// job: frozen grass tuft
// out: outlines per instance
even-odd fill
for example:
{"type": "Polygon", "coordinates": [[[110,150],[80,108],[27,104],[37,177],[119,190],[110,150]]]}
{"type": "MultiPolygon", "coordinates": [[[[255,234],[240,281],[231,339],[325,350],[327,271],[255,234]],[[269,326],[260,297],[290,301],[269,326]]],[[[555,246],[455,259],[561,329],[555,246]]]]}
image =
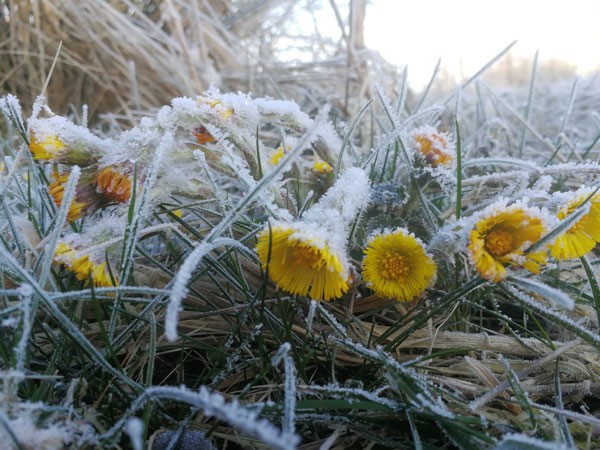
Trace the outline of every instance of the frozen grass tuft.
{"type": "MultiPolygon", "coordinates": [[[[364,53],[348,51],[356,65],[344,67],[345,95],[338,96],[341,83],[335,78],[336,96],[321,96],[329,84],[285,84],[281,71],[261,69],[260,77],[236,93],[209,87],[195,65],[170,63],[173,50],[190,62],[198,51],[237,90],[238,61],[236,38],[248,44],[253,7],[268,9],[271,22],[295,2],[220,2],[224,15],[205,2],[163,2],[158,10],[151,1],[131,4],[128,16],[118,12],[118,1],[100,11],[90,3],[64,2],[60,18],[47,2],[37,4],[39,12],[65,23],[79,16],[78,35],[64,45],[54,70],[58,81],[64,60],[75,64],[87,34],[110,28],[131,33],[116,61],[119,71],[86,67],[83,74],[108,89],[102,104],[114,106],[114,115],[90,129],[87,113],[57,114],[50,107],[62,95],[52,78],[48,85],[49,102],[28,86],[11,84],[27,106],[12,94],[1,97],[0,239],[0,441],[8,448],[148,448],[156,436],[200,433],[217,448],[385,448],[534,449],[593,448],[598,445],[600,291],[596,247],[600,237],[598,79],[590,78],[550,83],[533,80],[524,88],[490,88],[476,75],[446,98],[413,97],[405,71],[392,88],[369,78],[364,53]],[[186,33],[198,33],[222,51],[211,55],[186,46],[186,33]],[[282,87],[280,100],[241,92],[266,89],[267,79],[282,87]],[[147,70],[150,54],[173,67],[147,70]],[[161,92],[144,89],[151,81],[161,92]],[[361,94],[349,94],[358,82],[361,94]]],[[[99,65],[111,50],[94,48],[99,65]]],[[[346,51],[361,44],[345,33],[346,51]]],[[[33,20],[31,26],[50,27],[56,24],[33,20]]],[[[300,64],[293,75],[313,72],[300,64]]]]}

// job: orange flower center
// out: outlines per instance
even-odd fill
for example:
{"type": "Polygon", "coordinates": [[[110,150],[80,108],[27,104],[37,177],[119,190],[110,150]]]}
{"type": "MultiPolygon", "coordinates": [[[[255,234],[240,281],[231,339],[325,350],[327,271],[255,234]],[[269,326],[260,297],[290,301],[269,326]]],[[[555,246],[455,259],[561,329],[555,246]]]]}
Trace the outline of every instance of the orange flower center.
{"type": "Polygon", "coordinates": [[[382,266],[381,271],[382,278],[389,280],[397,279],[408,272],[409,266],[404,256],[397,254],[388,254],[383,262],[382,266]]]}
{"type": "Polygon", "coordinates": [[[513,250],[513,235],[508,231],[504,229],[492,229],[487,235],[485,241],[485,246],[489,253],[493,255],[494,257],[503,256],[513,250]]]}

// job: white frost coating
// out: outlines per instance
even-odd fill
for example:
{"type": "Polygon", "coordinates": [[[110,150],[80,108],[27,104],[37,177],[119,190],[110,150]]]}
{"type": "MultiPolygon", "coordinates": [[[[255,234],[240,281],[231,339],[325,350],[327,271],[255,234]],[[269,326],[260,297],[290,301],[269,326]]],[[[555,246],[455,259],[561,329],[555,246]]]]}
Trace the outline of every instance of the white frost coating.
{"type": "Polygon", "coordinates": [[[434,402],[427,398],[423,394],[419,393],[415,395],[415,399],[412,403],[416,406],[425,410],[437,416],[453,419],[455,417],[453,413],[448,410],[444,405],[434,402]]]}
{"type": "Polygon", "coordinates": [[[332,218],[328,215],[332,213],[338,213],[338,221],[341,220],[347,225],[355,218],[359,211],[367,205],[370,195],[370,186],[368,177],[364,170],[357,168],[350,168],[342,174],[334,184],[304,216],[304,220],[320,223],[328,223],[332,218]]]}
{"type": "Polygon", "coordinates": [[[134,450],[143,450],[144,446],[143,438],[144,430],[144,424],[142,420],[136,417],[131,417],[127,422],[125,426],[125,431],[128,435],[131,441],[132,446],[134,450]]]}
{"type": "Polygon", "coordinates": [[[188,256],[179,269],[174,279],[165,320],[165,335],[167,339],[172,342],[177,339],[177,325],[183,299],[188,292],[187,285],[194,271],[202,259],[206,255],[215,248],[222,245],[227,245],[247,251],[245,247],[237,241],[229,238],[216,238],[214,242],[200,243],[188,256]]]}
{"type": "Polygon", "coordinates": [[[318,301],[313,299],[311,299],[309,304],[309,308],[308,313],[306,319],[306,327],[309,334],[312,333],[312,326],[316,311],[318,301]]]}
{"type": "Polygon", "coordinates": [[[506,434],[496,447],[492,450],[570,450],[571,448],[567,444],[559,442],[548,442],[528,436],[524,434],[518,434],[506,434]]]}
{"type": "Polygon", "coordinates": [[[408,377],[421,389],[421,393],[427,401],[446,411],[447,414],[451,414],[440,401],[436,401],[436,397],[431,390],[434,386],[422,375],[400,363],[394,358],[378,347],[376,351],[370,349],[359,343],[354,342],[348,338],[341,339],[330,335],[329,340],[345,345],[359,355],[382,363],[390,369],[396,370],[403,375],[408,377]]]}
{"type": "Polygon", "coordinates": [[[326,393],[332,397],[347,400],[351,403],[357,399],[348,398],[349,394],[359,399],[362,398],[387,407],[394,411],[398,411],[402,410],[402,405],[391,399],[379,396],[377,392],[372,392],[359,388],[353,388],[341,387],[335,384],[323,385],[325,386],[316,385],[302,386],[302,391],[308,393],[313,393],[322,395],[322,393],[326,393]]]}
{"type": "Polygon", "coordinates": [[[283,432],[292,435],[295,433],[295,419],[296,397],[296,369],[292,357],[287,353],[283,356],[284,362],[285,377],[284,394],[284,405],[283,432]]]}
{"type": "Polygon", "coordinates": [[[600,335],[597,334],[583,327],[565,315],[548,308],[538,302],[530,296],[507,284],[506,289],[514,295],[518,300],[536,310],[541,314],[546,316],[552,318],[563,325],[566,325],[579,333],[579,336],[585,335],[587,341],[597,348],[600,348],[600,335]]]}
{"type": "Polygon", "coordinates": [[[23,449],[52,450],[67,448],[97,448],[98,443],[93,428],[79,419],[71,419],[72,414],[62,409],[52,414],[48,415],[49,406],[41,402],[25,402],[10,400],[0,393],[0,449],[12,450],[18,448],[11,445],[15,438],[23,449]]]}
{"type": "MultiPolygon", "coordinates": [[[[340,336],[347,336],[348,334],[346,329],[343,325],[338,322],[336,318],[325,309],[321,302],[318,302],[317,306],[319,310],[320,314],[322,314],[326,320],[338,334],[340,336]]],[[[334,339],[338,342],[341,342],[332,336],[330,336],[330,339],[334,339]]]]}
{"type": "Polygon", "coordinates": [[[564,308],[568,310],[573,310],[575,306],[573,299],[563,292],[557,289],[530,278],[511,277],[510,280],[521,287],[536,293],[546,298],[556,305],[564,308]]]}
{"type": "Polygon", "coordinates": [[[8,94],[0,99],[0,109],[5,116],[9,122],[15,122],[19,124],[23,123],[21,106],[19,101],[17,97],[11,94],[8,94]]]}
{"type": "Polygon", "coordinates": [[[296,371],[293,359],[289,354],[291,350],[291,344],[288,342],[284,342],[277,351],[276,355],[272,357],[271,362],[273,366],[278,365],[283,358],[284,364],[285,377],[284,390],[284,407],[283,432],[292,435],[295,433],[295,418],[296,396],[296,371]]]}
{"type": "Polygon", "coordinates": [[[165,154],[173,147],[174,141],[174,136],[168,133],[163,136],[157,149],[153,160],[148,172],[148,175],[143,184],[141,194],[139,200],[135,205],[133,217],[128,227],[128,235],[125,244],[124,257],[121,263],[121,271],[120,278],[123,282],[127,282],[133,266],[133,258],[137,242],[139,238],[139,231],[148,213],[150,206],[150,195],[151,189],[155,184],[165,154]]]}
{"type": "Polygon", "coordinates": [[[281,344],[277,352],[271,359],[271,363],[273,366],[277,366],[288,352],[291,351],[291,344],[288,342],[283,342],[285,343],[281,344]]]}
{"type": "Polygon", "coordinates": [[[24,372],[28,341],[31,331],[33,319],[31,316],[31,302],[33,294],[33,288],[28,284],[23,284],[18,288],[22,314],[22,326],[20,338],[15,350],[17,360],[15,368],[17,372],[24,372]]]}
{"type": "Polygon", "coordinates": [[[227,423],[231,426],[236,427],[245,434],[258,439],[263,443],[276,450],[294,450],[301,439],[295,434],[287,433],[277,428],[267,420],[258,418],[260,410],[242,405],[236,400],[226,402],[222,395],[210,392],[205,386],[201,386],[199,391],[193,391],[183,387],[149,387],[135,400],[123,419],[117,422],[104,436],[114,436],[125,426],[126,420],[149,400],[164,398],[183,402],[202,410],[205,415],[214,417],[227,423]]]}

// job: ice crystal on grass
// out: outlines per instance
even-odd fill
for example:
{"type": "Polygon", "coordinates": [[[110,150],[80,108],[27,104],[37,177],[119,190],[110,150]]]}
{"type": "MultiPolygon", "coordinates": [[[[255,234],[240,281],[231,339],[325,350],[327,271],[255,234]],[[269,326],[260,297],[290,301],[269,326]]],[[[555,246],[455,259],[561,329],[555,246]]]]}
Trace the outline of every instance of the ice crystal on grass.
{"type": "Polygon", "coordinates": [[[227,402],[222,395],[209,391],[204,385],[196,392],[183,387],[149,387],[135,400],[125,417],[115,424],[113,428],[105,433],[104,439],[111,439],[126,425],[129,416],[143,406],[146,402],[161,399],[168,399],[185,403],[200,409],[206,415],[221,420],[245,434],[255,437],[265,444],[276,450],[293,450],[299,442],[298,436],[293,433],[289,433],[284,430],[279,430],[267,420],[259,418],[259,410],[241,404],[236,400],[227,402]]]}
{"type": "Polygon", "coordinates": [[[62,449],[67,450],[74,450],[98,444],[97,437],[92,427],[79,418],[74,418],[65,408],[48,415],[48,408],[42,403],[15,401],[6,398],[0,392],[0,434],[0,448],[8,450],[25,449],[48,450],[62,449]]]}
{"type": "Polygon", "coordinates": [[[165,335],[169,341],[173,341],[177,339],[177,327],[179,315],[181,311],[181,303],[187,292],[187,285],[193,274],[193,272],[204,257],[218,246],[227,245],[244,250],[245,248],[239,242],[232,239],[224,238],[218,238],[214,242],[200,243],[187,258],[174,279],[168,308],[165,320],[165,335]]]}
{"type": "Polygon", "coordinates": [[[502,439],[492,450],[570,450],[573,448],[565,443],[559,442],[549,442],[520,433],[521,434],[513,433],[507,433],[502,439]]]}

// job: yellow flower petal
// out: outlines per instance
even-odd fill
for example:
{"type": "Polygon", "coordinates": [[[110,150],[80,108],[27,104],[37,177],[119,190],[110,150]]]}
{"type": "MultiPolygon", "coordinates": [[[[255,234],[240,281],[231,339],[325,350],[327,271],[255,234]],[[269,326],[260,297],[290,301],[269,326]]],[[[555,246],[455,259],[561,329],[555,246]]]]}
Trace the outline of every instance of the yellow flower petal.
{"type": "Polygon", "coordinates": [[[30,142],[29,147],[31,152],[36,160],[47,161],[53,160],[59,157],[66,148],[65,144],[55,135],[45,135],[39,138],[33,133],[30,137],[30,142]]]}
{"type": "Polygon", "coordinates": [[[333,170],[333,168],[328,162],[324,161],[315,161],[312,168],[314,172],[318,173],[323,174],[331,173],[333,170]]]}
{"type": "MultiPolygon", "coordinates": [[[[286,154],[286,150],[287,149],[282,146],[281,146],[276,149],[276,150],[274,154],[269,158],[269,162],[273,165],[277,165],[280,161],[285,155],[286,154]]],[[[289,147],[287,147],[288,152],[289,151],[289,147]]]]}
{"type": "Polygon", "coordinates": [[[307,295],[314,299],[328,301],[342,296],[349,289],[348,276],[339,256],[332,251],[327,244],[319,239],[302,238],[295,235],[297,230],[290,226],[278,225],[271,229],[267,228],[259,234],[256,248],[264,270],[268,270],[269,276],[283,289],[293,294],[306,296],[307,295]]]}
{"type": "Polygon", "coordinates": [[[80,255],[71,245],[63,243],[58,243],[54,256],[56,262],[64,264],[69,271],[73,272],[78,280],[89,284],[90,276],[95,287],[112,287],[113,283],[108,270],[106,261],[98,262],[93,262],[88,255],[80,255]]]}
{"type": "MultiPolygon", "coordinates": [[[[576,222],[560,236],[557,238],[550,248],[552,256],[558,260],[562,260],[578,258],[585,255],[595,247],[596,243],[600,242],[600,194],[595,194],[590,200],[590,207],[589,212],[576,222]]],[[[569,202],[558,211],[557,215],[558,219],[563,220],[585,201],[585,200],[593,191],[587,187],[579,191],[569,202]]]]}

